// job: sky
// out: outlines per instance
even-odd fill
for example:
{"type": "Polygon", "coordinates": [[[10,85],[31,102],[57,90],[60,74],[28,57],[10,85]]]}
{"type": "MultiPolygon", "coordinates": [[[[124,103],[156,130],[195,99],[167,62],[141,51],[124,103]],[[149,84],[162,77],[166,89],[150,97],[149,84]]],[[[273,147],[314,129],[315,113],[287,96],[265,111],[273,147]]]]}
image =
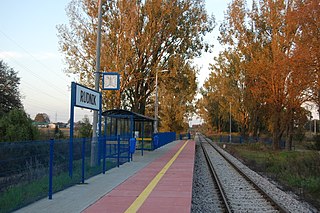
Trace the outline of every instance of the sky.
{"type": "MultiPolygon", "coordinates": [[[[66,76],[63,70],[68,66],[64,62],[64,55],[59,50],[56,25],[67,24],[68,20],[65,9],[71,0],[66,0],[44,1],[36,0],[20,1],[2,0],[0,10],[0,60],[4,60],[7,65],[15,70],[20,78],[20,92],[22,96],[22,101],[26,112],[27,112],[33,120],[37,113],[44,113],[48,114],[52,122],[67,122],[69,118],[70,108],[70,88],[71,82],[76,80],[66,76]]],[[[208,14],[212,14],[216,17],[217,27],[205,39],[210,43],[215,45],[212,53],[204,53],[201,57],[194,60],[194,63],[200,68],[200,72],[198,76],[199,86],[201,86],[210,73],[208,68],[214,57],[222,49],[217,40],[219,34],[218,27],[222,21],[228,4],[232,0],[206,0],[206,7],[208,14]]],[[[75,120],[81,120],[86,115],[92,117],[90,110],[75,107],[75,120]]]]}
{"type": "MultiPolygon", "coordinates": [[[[34,0],[22,1],[2,0],[0,10],[0,60],[3,60],[7,65],[15,70],[20,78],[20,92],[22,96],[22,101],[26,112],[27,112],[33,120],[37,113],[45,113],[49,115],[51,122],[67,122],[69,118],[70,108],[70,88],[71,82],[76,80],[66,76],[63,70],[67,67],[64,61],[64,56],[59,50],[56,25],[67,24],[68,20],[65,9],[71,0],[64,0],[46,1],[34,0]]],[[[223,20],[223,13],[227,6],[228,1],[224,0],[206,1],[206,7],[208,14],[213,14],[216,18],[218,22],[223,20]]],[[[213,54],[206,53],[200,58],[194,60],[201,70],[198,79],[200,86],[209,74],[208,65],[213,59],[213,54]]],[[[90,110],[75,107],[75,120],[81,120],[86,115],[92,117],[90,110]]],[[[216,39],[218,31],[216,26],[215,32],[207,36],[206,40],[217,45],[216,39]]],[[[215,47],[214,53],[218,52],[215,47]]]]}

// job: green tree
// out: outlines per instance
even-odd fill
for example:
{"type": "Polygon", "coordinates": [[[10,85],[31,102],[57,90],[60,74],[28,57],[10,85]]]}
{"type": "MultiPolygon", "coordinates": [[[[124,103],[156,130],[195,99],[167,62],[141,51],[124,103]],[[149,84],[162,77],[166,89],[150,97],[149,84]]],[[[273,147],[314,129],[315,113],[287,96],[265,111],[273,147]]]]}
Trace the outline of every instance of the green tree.
{"type": "Polygon", "coordinates": [[[92,137],[92,125],[90,123],[88,116],[86,116],[82,119],[83,120],[78,122],[78,127],[79,137],[84,138],[82,137],[87,138],[92,137]]]}
{"type": "Polygon", "coordinates": [[[32,121],[28,115],[22,110],[18,109],[14,109],[7,113],[1,118],[0,119],[0,141],[4,142],[11,141],[20,141],[35,140],[37,139],[39,135],[39,131],[36,127],[32,125],[32,121]]]}
{"type": "Polygon", "coordinates": [[[54,133],[54,137],[57,139],[63,139],[64,138],[64,134],[63,133],[59,128],[57,124],[55,127],[54,133]]]}
{"type": "Polygon", "coordinates": [[[21,104],[19,89],[20,79],[21,78],[17,77],[17,72],[16,72],[5,63],[1,60],[0,61],[0,112],[0,116],[10,111],[15,108],[17,108],[21,109],[22,107],[22,102],[21,104]]]}

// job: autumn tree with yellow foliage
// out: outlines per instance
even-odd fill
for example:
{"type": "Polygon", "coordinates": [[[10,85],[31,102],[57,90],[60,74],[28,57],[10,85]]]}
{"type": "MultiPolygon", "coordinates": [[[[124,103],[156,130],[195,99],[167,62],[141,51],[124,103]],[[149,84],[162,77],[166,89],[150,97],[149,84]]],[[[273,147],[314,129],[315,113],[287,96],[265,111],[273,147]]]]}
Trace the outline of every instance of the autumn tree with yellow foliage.
{"type": "MultiPolygon", "coordinates": [[[[246,136],[247,130],[251,134],[256,133],[253,126],[264,123],[272,135],[274,149],[279,149],[280,141],[286,134],[287,143],[289,150],[291,145],[294,126],[301,116],[305,116],[305,111],[301,109],[301,105],[307,101],[313,100],[316,94],[312,92],[318,82],[317,77],[319,72],[315,66],[318,42],[311,42],[316,40],[318,35],[310,35],[309,29],[319,17],[316,12],[319,9],[314,9],[311,18],[306,12],[312,3],[316,8],[320,8],[316,1],[291,0],[285,1],[269,0],[254,1],[249,10],[244,0],[234,0],[229,6],[225,19],[220,28],[220,42],[227,47],[211,68],[213,73],[207,83],[212,88],[216,88],[227,101],[232,103],[233,107],[232,116],[237,120],[241,127],[242,134],[246,136]],[[312,54],[312,59],[305,59],[312,54]],[[313,49],[315,53],[311,53],[313,49]]],[[[209,93],[214,91],[206,91],[209,93]]]]}
{"type": "MultiPolygon", "coordinates": [[[[135,1],[127,0],[118,0],[114,1],[102,1],[102,30],[101,63],[101,72],[118,72],[121,76],[120,91],[103,91],[103,99],[104,109],[122,108],[145,114],[154,102],[155,76],[157,71],[167,69],[174,72],[171,68],[179,65],[169,66],[168,62],[178,55],[184,63],[201,54],[202,50],[210,48],[203,40],[206,33],[212,31],[214,22],[213,18],[208,16],[204,8],[204,0],[172,0],[168,1],[158,0],[135,1]]],[[[69,24],[57,26],[61,52],[65,55],[67,67],[64,72],[77,76],[79,82],[89,87],[94,87],[95,58],[97,19],[97,2],[90,0],[72,0],[66,10],[69,17],[69,24]]],[[[175,92],[167,90],[168,95],[175,92]]]]}

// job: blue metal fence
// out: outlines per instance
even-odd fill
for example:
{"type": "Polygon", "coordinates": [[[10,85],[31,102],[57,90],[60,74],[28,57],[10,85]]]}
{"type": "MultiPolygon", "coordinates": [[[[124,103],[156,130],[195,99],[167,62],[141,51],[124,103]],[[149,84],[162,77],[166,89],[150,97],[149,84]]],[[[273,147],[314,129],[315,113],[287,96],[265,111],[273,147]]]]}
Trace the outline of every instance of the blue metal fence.
{"type": "Polygon", "coordinates": [[[158,132],[160,133],[154,134],[153,139],[153,149],[156,149],[169,143],[176,140],[176,133],[174,132],[160,132],[162,133],[158,132]]]}
{"type": "Polygon", "coordinates": [[[191,139],[191,135],[189,131],[188,133],[180,134],[179,135],[179,139],[182,140],[191,139]]]}
{"type": "Polygon", "coordinates": [[[105,144],[105,156],[102,156],[101,155],[102,159],[107,159],[115,163],[118,167],[122,164],[130,161],[130,148],[129,144],[130,138],[122,137],[119,136],[115,138],[113,137],[107,138],[103,138],[102,141],[104,146],[105,144]]]}
{"type": "MultiPolygon", "coordinates": [[[[27,142],[0,142],[0,199],[3,194],[8,192],[12,188],[22,188],[31,184],[35,183],[45,190],[41,191],[33,197],[28,198],[23,205],[27,204],[47,195],[50,200],[54,192],[62,190],[74,184],[84,183],[86,179],[120,165],[126,162],[129,162],[135,149],[135,144],[133,140],[127,137],[100,137],[98,140],[98,164],[91,167],[91,152],[92,138],[74,138],[72,145],[72,161],[70,164],[70,140],[64,140],[31,141],[27,142]],[[130,141],[134,147],[130,147],[130,141]],[[70,177],[70,168],[72,171],[70,177]]],[[[156,134],[152,141],[152,150],[160,147],[175,140],[177,134],[170,132],[165,133],[160,133],[156,134]]]]}
{"type": "MultiPolygon", "coordinates": [[[[100,173],[103,173],[107,170],[124,163],[130,161],[129,144],[129,140],[121,138],[115,141],[104,138],[99,138],[99,160],[97,166],[90,166],[91,152],[91,144],[92,138],[86,139],[74,139],[73,143],[72,164],[72,177],[69,177],[70,172],[69,157],[69,140],[59,140],[20,142],[0,142],[0,196],[9,189],[16,186],[20,187],[32,183],[37,183],[44,182],[43,187],[48,188],[47,192],[41,192],[33,199],[38,199],[48,194],[50,200],[53,193],[78,183],[84,183],[84,180],[100,173]]],[[[28,201],[32,202],[33,200],[28,201]]]]}
{"type": "Polygon", "coordinates": [[[49,151],[50,141],[31,141],[29,142],[9,142],[11,143],[1,142],[0,145],[0,193],[5,191],[13,185],[28,183],[45,175],[47,175],[47,170],[49,162],[49,151]]]}

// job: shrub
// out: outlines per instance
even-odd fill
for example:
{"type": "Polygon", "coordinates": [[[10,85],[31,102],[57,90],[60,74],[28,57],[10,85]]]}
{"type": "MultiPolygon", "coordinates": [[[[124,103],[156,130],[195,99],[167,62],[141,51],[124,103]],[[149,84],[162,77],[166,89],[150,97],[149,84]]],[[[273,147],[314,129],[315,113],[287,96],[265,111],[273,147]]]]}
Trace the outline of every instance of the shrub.
{"type": "Polygon", "coordinates": [[[314,136],[314,140],[315,142],[314,147],[316,150],[320,150],[320,134],[318,134],[314,136]]]}
{"type": "Polygon", "coordinates": [[[18,109],[13,109],[8,113],[3,116],[0,120],[0,141],[2,142],[25,141],[31,140],[35,140],[39,137],[39,132],[36,127],[32,125],[32,121],[28,115],[22,110],[18,109]]]}

